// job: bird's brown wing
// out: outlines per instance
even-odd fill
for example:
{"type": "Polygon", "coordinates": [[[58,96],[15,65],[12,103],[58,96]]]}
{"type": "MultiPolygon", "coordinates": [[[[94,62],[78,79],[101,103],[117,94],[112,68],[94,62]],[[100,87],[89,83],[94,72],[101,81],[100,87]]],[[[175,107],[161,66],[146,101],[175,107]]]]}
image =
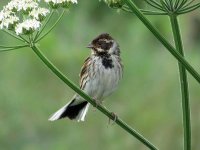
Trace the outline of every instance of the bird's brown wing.
{"type": "Polygon", "coordinates": [[[89,56],[84,62],[83,66],[82,66],[80,74],[79,73],[80,80],[79,84],[81,89],[84,89],[86,83],[87,83],[86,79],[88,78],[88,67],[89,67],[91,63],[91,59],[89,56]]]}

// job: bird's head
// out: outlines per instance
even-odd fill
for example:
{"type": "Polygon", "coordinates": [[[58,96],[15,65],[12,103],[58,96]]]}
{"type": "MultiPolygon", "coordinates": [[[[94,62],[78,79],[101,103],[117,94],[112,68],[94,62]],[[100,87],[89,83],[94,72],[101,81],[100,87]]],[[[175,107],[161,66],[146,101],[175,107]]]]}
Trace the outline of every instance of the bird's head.
{"type": "Polygon", "coordinates": [[[103,33],[98,36],[93,40],[92,41],[87,47],[87,48],[91,48],[92,49],[92,53],[98,55],[106,54],[115,55],[120,55],[120,51],[118,43],[107,33],[103,33]]]}

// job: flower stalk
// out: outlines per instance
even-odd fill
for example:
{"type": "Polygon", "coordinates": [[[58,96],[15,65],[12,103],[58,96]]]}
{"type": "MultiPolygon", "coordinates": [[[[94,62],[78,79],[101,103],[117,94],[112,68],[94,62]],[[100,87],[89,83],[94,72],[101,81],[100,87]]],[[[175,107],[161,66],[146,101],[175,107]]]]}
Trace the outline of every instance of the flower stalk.
{"type": "MultiPolygon", "coordinates": [[[[51,32],[55,27],[59,21],[60,21],[64,14],[66,10],[63,10],[62,14],[60,15],[56,21],[52,26],[45,34],[40,37],[38,36],[40,38],[37,39],[36,37],[34,41],[36,43],[40,41],[41,40],[51,32]]],[[[48,20],[47,19],[47,21],[48,21],[48,20]]],[[[42,32],[42,31],[41,30],[41,32],[42,32]]]]}
{"type": "MultiPolygon", "coordinates": [[[[190,112],[189,95],[188,85],[187,76],[186,70],[183,65],[179,62],[178,64],[179,68],[180,80],[181,89],[182,97],[182,106],[183,120],[184,138],[184,150],[191,150],[191,129],[190,112]]],[[[171,15],[170,18],[171,25],[173,33],[174,39],[175,44],[176,48],[183,57],[184,57],[184,54],[182,42],[181,35],[178,22],[178,19],[176,15],[171,15]]]]}
{"type": "Polygon", "coordinates": [[[135,130],[128,125],[122,120],[119,117],[115,118],[112,113],[112,112],[109,111],[104,107],[100,105],[96,105],[96,102],[90,97],[86,94],[64,75],[59,69],[55,67],[51,61],[50,62],[46,56],[42,53],[38,47],[34,46],[31,47],[35,53],[49,69],[58,77],[67,85],[73,90],[86,100],[100,111],[105,115],[111,119],[113,120],[116,119],[115,121],[116,123],[117,124],[127,132],[133,136],[149,148],[149,149],[154,150],[158,150],[157,148],[146,139],[140,134],[135,130]]]}
{"type": "MultiPolygon", "coordinates": [[[[171,25],[175,44],[175,48],[156,30],[140,11],[134,3],[130,0],[125,0],[125,2],[129,8],[124,7],[127,9],[124,11],[131,11],[136,14],[136,15],[146,26],[156,37],[169,51],[172,55],[173,55],[179,60],[178,65],[179,66],[180,82],[182,98],[183,127],[184,133],[184,150],[191,150],[191,126],[190,115],[189,94],[187,76],[186,68],[190,73],[195,73],[193,77],[198,76],[198,79],[199,78],[199,74],[192,68],[188,67],[187,64],[185,66],[184,57],[183,46],[178,21],[178,15],[190,12],[200,7],[200,3],[194,4],[193,5],[194,0],[178,0],[174,1],[168,0],[160,0],[160,3],[154,0],[145,0],[149,5],[157,9],[156,13],[152,11],[147,11],[143,10],[142,12],[144,12],[151,15],[168,15],[170,18],[171,25]],[[179,56],[181,54],[182,58],[179,56]],[[167,14],[162,14],[162,13],[166,13],[167,14]],[[189,68],[192,70],[188,70],[189,68]]],[[[199,79],[197,80],[199,83],[199,79]]]]}
{"type": "Polygon", "coordinates": [[[38,38],[45,28],[47,24],[48,24],[54,13],[54,10],[51,10],[51,12],[47,19],[40,30],[36,33],[34,40],[35,43],[37,39],[38,38]]]}
{"type": "Polygon", "coordinates": [[[0,46],[0,52],[9,51],[15,50],[27,47],[30,45],[20,45],[18,46],[9,47],[5,46],[0,46]]]}
{"type": "Polygon", "coordinates": [[[196,79],[199,84],[200,82],[200,76],[198,72],[191,66],[177,50],[163,37],[160,33],[151,23],[142,13],[134,3],[130,0],[124,0],[124,1],[130,9],[143,23],[152,33],[166,48],[179,62],[183,65],[192,76],[196,79]]]}
{"type": "Polygon", "coordinates": [[[23,40],[25,39],[20,38],[22,37],[17,36],[9,31],[5,29],[3,30],[1,31],[3,31],[7,34],[16,39],[22,42],[27,42],[23,40]]]}

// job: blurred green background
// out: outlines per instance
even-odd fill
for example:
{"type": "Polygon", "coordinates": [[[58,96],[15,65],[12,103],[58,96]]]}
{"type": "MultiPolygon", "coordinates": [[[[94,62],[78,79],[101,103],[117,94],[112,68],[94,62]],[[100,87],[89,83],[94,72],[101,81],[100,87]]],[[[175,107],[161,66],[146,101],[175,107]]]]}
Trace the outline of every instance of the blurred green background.
{"type": "MultiPolygon", "coordinates": [[[[121,49],[121,56],[123,60],[124,68],[124,76],[117,91],[105,100],[105,106],[117,114],[121,118],[162,150],[181,150],[183,147],[182,141],[183,137],[182,125],[181,98],[177,62],[170,54],[155,38],[133,14],[131,14],[110,9],[101,1],[87,1],[79,1],[79,4],[72,7],[55,29],[41,42],[39,46],[49,59],[73,81],[78,84],[79,79],[78,74],[85,58],[90,54],[89,50],[85,48],[94,37],[103,32],[109,33],[119,42],[121,49]]],[[[29,48],[13,51],[0,53],[0,149],[11,150],[42,150],[46,149],[51,150],[80,150],[100,150],[104,149],[109,150],[147,150],[147,148],[134,138],[116,125],[108,125],[108,118],[96,111],[91,107],[85,121],[80,123],[70,121],[66,119],[55,122],[48,122],[47,120],[50,115],[70,100],[74,92],[55,76],[36,56],[29,48]]],[[[200,72],[200,15],[198,10],[187,15],[180,17],[180,23],[183,36],[184,46],[187,59],[198,72],[200,72]]],[[[192,137],[192,150],[200,150],[200,132],[199,128],[200,122],[200,85],[188,74],[191,103],[192,137]]],[[[167,17],[150,16],[149,18],[156,27],[173,43],[169,21],[167,17]]],[[[0,32],[0,43],[7,45],[16,45],[17,41],[0,32]]],[[[0,1],[1,8],[8,1],[0,1]]]]}

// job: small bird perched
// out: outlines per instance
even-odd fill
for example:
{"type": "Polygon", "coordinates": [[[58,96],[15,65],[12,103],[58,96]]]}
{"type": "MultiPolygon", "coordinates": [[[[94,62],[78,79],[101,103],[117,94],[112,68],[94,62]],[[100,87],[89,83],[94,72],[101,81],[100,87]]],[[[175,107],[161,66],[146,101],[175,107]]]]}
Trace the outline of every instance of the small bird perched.
{"type": "MultiPolygon", "coordinates": [[[[104,98],[112,93],[117,87],[119,82],[122,77],[123,69],[121,62],[119,45],[109,34],[105,33],[96,37],[87,47],[91,49],[91,54],[85,61],[81,69],[80,75],[80,88],[87,94],[95,100],[97,104],[100,104],[104,98]]],[[[72,120],[84,121],[87,112],[89,107],[89,103],[77,94],[72,98],[72,100],[52,115],[48,120],[53,121],[67,117],[72,120]]]]}

